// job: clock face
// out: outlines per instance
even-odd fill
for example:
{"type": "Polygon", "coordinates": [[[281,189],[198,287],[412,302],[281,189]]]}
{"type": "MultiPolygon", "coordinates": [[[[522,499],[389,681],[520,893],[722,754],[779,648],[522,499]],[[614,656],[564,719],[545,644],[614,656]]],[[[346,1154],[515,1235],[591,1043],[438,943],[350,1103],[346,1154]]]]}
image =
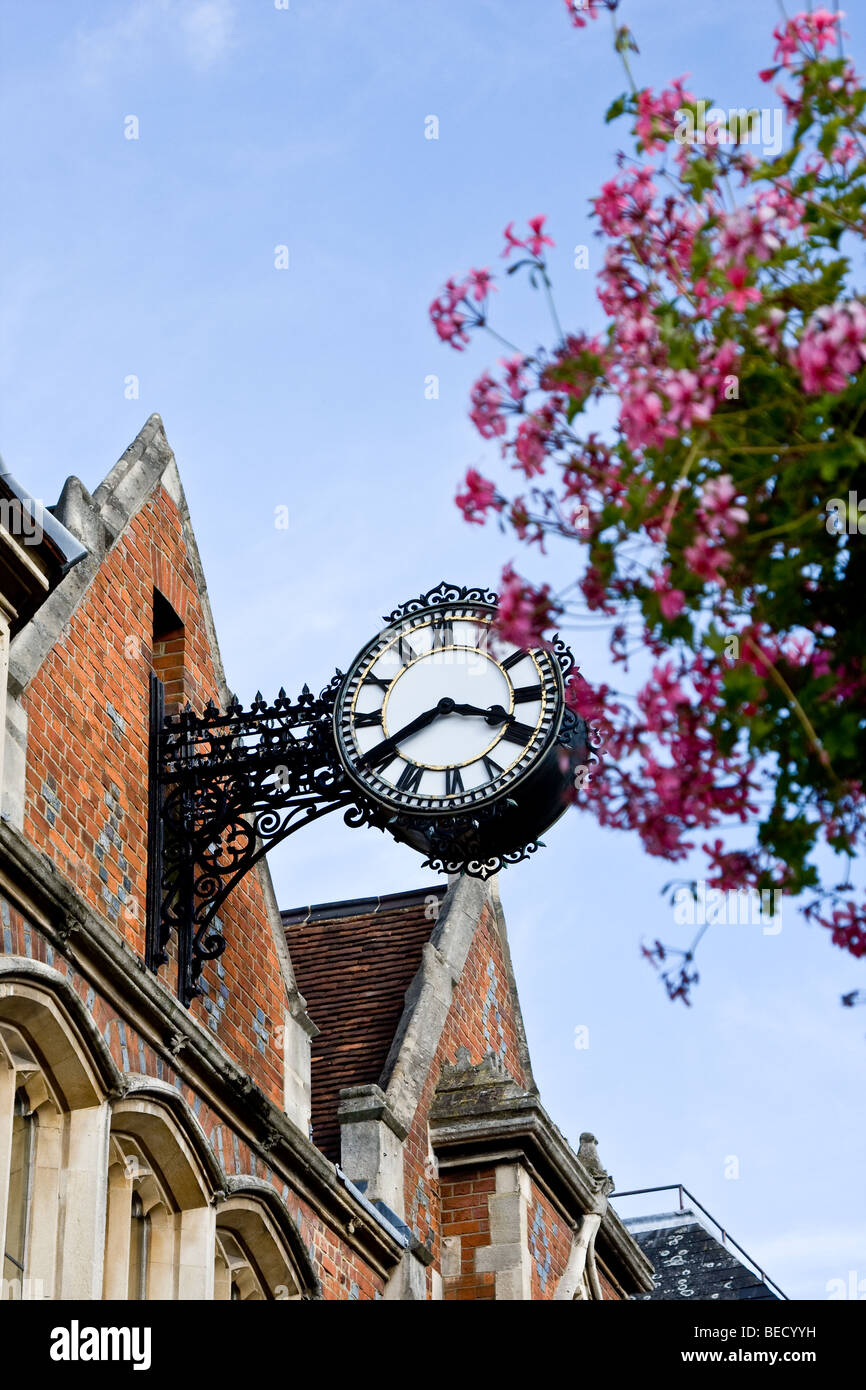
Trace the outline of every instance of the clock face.
{"type": "Polygon", "coordinates": [[[499,641],[491,632],[496,610],[476,603],[457,602],[423,609],[384,631],[360,653],[341,686],[334,714],[337,748],[348,775],[371,797],[404,813],[432,814],[462,813],[505,794],[531,772],[558,732],[563,713],[562,676],[555,656],[542,649],[523,650],[499,641]]]}

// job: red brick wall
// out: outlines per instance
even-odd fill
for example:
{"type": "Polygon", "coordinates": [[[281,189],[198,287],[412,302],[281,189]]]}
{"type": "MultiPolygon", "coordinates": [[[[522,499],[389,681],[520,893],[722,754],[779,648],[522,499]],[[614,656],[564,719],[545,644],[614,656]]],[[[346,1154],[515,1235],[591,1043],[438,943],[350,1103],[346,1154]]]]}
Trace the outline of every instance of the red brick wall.
{"type": "Polygon", "coordinates": [[[530,1254],[532,1300],[545,1300],[552,1299],[569,1257],[573,1239],[572,1229],[550,1203],[539,1187],[532,1182],[528,1215],[528,1239],[530,1254]]]}
{"type": "MultiPolygon", "coordinates": [[[[154,587],[163,593],[183,622],[183,691],[197,709],[218,695],[212,657],[178,510],[166,491],[159,487],[111,550],[60,639],[28,687],[24,699],[29,721],[25,833],[76,885],[80,894],[139,954],[143,954],[146,871],[148,682],[152,653],[154,587]]],[[[220,962],[206,966],[207,999],[194,1001],[193,1012],[214,1031],[222,1045],[274,1102],[282,1104],[282,1056],[268,1040],[283,1022],[285,991],[258,878],[254,871],[236,888],[220,914],[229,945],[220,962]]],[[[170,965],[158,977],[173,993],[176,975],[170,965]]],[[[166,675],[173,653],[162,653],[166,675]]]]}
{"type": "Polygon", "coordinates": [[[4,898],[0,896],[0,953],[36,959],[54,968],[68,980],[88,1010],[105,1041],[117,1066],[123,1071],[151,1076],[175,1087],[191,1108],[224,1171],[230,1176],[251,1176],[269,1183],[279,1191],[295,1221],[321,1281],[326,1300],[372,1299],[383,1292],[383,1281],[319,1216],[232,1128],[221,1114],[210,1107],[194,1088],[181,1081],[168,1058],[156,1051],[80,973],[64,955],[54,950],[43,934],[4,898]]]}
{"type": "Polygon", "coordinates": [[[623,1301],[623,1296],[601,1265],[597,1264],[597,1270],[604,1300],[623,1301]]]}
{"type": "Polygon", "coordinates": [[[404,1148],[404,1185],[406,1221],[420,1240],[429,1239],[434,1256],[433,1268],[440,1269],[438,1229],[440,1218],[440,1191],[429,1161],[427,1119],[443,1062],[455,1063],[458,1046],[468,1048],[472,1063],[477,1063],[491,1050],[501,1055],[508,1071],[522,1085],[527,1084],[519,1058],[517,1036],[503,951],[490,910],[485,905],[459,982],[455,989],[441,1039],[404,1148]]]}
{"type": "Polygon", "coordinates": [[[461,1273],[443,1280],[443,1300],[491,1300],[495,1298],[495,1272],[477,1273],[474,1267],[476,1248],[490,1244],[489,1195],[496,1190],[495,1167],[487,1166],[474,1169],[460,1169],[458,1175],[443,1174],[439,1184],[441,1205],[442,1239],[452,1236],[460,1237],[461,1273]]]}

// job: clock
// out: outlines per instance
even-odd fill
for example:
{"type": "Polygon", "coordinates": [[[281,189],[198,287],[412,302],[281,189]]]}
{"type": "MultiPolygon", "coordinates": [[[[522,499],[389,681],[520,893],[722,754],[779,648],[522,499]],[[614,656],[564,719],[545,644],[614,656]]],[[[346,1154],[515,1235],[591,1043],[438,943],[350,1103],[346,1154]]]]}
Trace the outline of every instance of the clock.
{"type": "Polygon", "coordinates": [[[333,730],[338,758],[351,784],[381,811],[390,812],[386,825],[397,837],[428,853],[439,866],[451,868],[520,852],[565,809],[574,766],[586,759],[586,728],[564,705],[564,677],[574,660],[562,645],[527,649],[500,640],[496,631],[497,599],[495,592],[444,585],[392,612],[384,629],[368,642],[348,668],[335,700],[333,730]]]}

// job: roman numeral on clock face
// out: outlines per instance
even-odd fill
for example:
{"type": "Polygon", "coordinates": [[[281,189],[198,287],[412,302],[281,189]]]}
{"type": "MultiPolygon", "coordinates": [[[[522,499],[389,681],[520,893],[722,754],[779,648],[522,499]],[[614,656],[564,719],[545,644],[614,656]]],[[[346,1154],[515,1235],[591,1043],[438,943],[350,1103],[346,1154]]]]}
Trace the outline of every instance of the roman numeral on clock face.
{"type": "Polygon", "coordinates": [[[483,765],[490,781],[494,781],[503,774],[504,769],[500,766],[490,757],[485,755],[483,758],[483,765]]]}
{"type": "Polygon", "coordinates": [[[390,681],[368,673],[362,681],[362,685],[372,684],[384,692],[388,691],[390,687],[390,681]]]}
{"type": "Polygon", "coordinates": [[[431,625],[431,641],[433,650],[454,646],[454,632],[451,620],[447,619],[435,619],[431,625]]]}
{"type": "Polygon", "coordinates": [[[354,716],[354,723],[357,728],[370,727],[380,727],[382,724],[382,710],[367,712],[356,712],[354,716]]]}
{"type": "Polygon", "coordinates": [[[540,701],[542,697],[542,687],[540,683],[536,685],[529,685],[515,688],[513,692],[513,699],[515,704],[540,701]]]}
{"type": "Polygon", "coordinates": [[[535,730],[532,726],[519,721],[515,721],[506,726],[502,736],[503,740],[524,746],[528,744],[534,736],[535,730]]]}
{"type": "Polygon", "coordinates": [[[416,652],[407,638],[402,636],[397,639],[396,650],[398,657],[402,663],[407,664],[417,659],[418,653],[416,652]]]}
{"type": "Polygon", "coordinates": [[[461,771],[459,767],[446,767],[445,771],[446,791],[446,795],[463,793],[465,789],[462,779],[461,771]]]}
{"type": "Polygon", "coordinates": [[[517,650],[500,663],[502,670],[508,670],[520,663],[527,656],[527,652],[523,650],[517,650]]]}
{"type": "Polygon", "coordinates": [[[404,768],[396,784],[398,790],[409,793],[418,791],[425,771],[423,767],[407,764],[404,768]]]}

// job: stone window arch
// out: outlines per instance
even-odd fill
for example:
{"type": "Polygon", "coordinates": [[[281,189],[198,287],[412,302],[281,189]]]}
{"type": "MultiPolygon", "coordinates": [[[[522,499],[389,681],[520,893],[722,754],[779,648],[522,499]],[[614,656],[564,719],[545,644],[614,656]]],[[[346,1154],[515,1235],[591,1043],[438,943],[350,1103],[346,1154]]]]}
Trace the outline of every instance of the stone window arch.
{"type": "Polygon", "coordinates": [[[274,1188],[252,1179],[229,1179],[229,1196],[217,1206],[216,1229],[214,1298],[253,1301],[273,1300],[290,1301],[320,1297],[319,1281],[296,1226],[274,1188]]]}
{"type": "Polygon", "coordinates": [[[213,1298],[215,1227],[213,1202],[222,1185],[216,1161],[185,1112],[185,1105],[170,1087],[161,1095],[151,1086],[118,1100],[112,1109],[110,1162],[107,1188],[103,1299],[208,1299],[213,1298]]]}
{"type": "Polygon", "coordinates": [[[107,1186],[103,1292],[105,1298],[125,1298],[133,1301],[176,1297],[179,1244],[177,1205],[145,1147],[134,1138],[112,1128],[107,1186]]]}
{"type": "Polygon", "coordinates": [[[0,967],[0,1249],[3,1255],[2,1294],[5,1299],[96,1297],[101,1241],[101,1185],[104,1180],[108,1119],[108,1093],[113,1065],[107,1051],[94,1041],[92,1021],[64,978],[41,963],[8,959],[0,967]]]}

